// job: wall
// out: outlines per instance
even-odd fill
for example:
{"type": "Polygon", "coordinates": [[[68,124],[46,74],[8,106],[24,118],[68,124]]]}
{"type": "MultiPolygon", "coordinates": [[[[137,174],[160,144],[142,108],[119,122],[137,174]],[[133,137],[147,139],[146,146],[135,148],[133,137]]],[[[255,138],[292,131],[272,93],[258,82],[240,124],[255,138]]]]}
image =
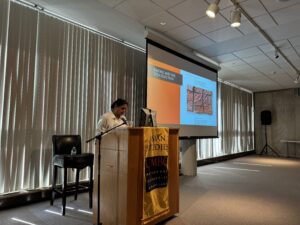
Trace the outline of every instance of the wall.
{"type": "MultiPolygon", "coordinates": [[[[270,110],[272,114],[272,124],[267,126],[268,144],[277,152],[282,156],[286,156],[287,152],[287,147],[286,143],[281,142],[280,140],[300,140],[300,95],[298,95],[298,89],[289,89],[287,90],[282,90],[270,92],[260,93],[255,93],[254,97],[255,101],[255,135],[256,143],[255,145],[257,153],[260,153],[265,143],[264,125],[261,125],[261,120],[260,115],[262,110],[270,110]]],[[[294,144],[289,144],[289,155],[292,157],[300,157],[300,145],[294,144]]],[[[268,151],[270,155],[272,151],[268,151]]]]}

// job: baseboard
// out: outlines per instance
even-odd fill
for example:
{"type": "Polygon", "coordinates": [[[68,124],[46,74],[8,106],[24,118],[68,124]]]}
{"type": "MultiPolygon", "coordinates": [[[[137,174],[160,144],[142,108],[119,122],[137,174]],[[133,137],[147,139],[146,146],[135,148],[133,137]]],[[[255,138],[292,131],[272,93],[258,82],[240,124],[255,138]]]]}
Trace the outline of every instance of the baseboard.
{"type": "MultiPolygon", "coordinates": [[[[50,188],[39,189],[28,191],[26,191],[11,193],[0,195],[0,210],[7,209],[30,204],[43,201],[50,201],[51,195],[51,188],[49,187],[50,188]]],[[[79,184],[86,186],[88,185],[88,181],[83,181],[79,184]]],[[[86,190],[79,190],[78,193],[86,192],[86,190]]],[[[72,193],[67,193],[67,195],[72,195],[72,193]]],[[[72,183],[71,183],[67,185],[72,185],[72,183]]]]}
{"type": "Polygon", "coordinates": [[[255,150],[252,150],[244,152],[234,154],[226,155],[212,158],[200,160],[197,161],[197,167],[205,165],[219,162],[224,161],[241,157],[249,155],[253,155],[256,154],[255,150]]]}

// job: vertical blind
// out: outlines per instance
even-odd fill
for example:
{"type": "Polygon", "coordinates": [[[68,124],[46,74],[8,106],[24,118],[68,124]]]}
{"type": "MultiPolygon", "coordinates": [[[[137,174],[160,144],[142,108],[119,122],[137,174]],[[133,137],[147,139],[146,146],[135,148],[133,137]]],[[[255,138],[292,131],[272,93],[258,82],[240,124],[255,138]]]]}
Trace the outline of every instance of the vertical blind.
{"type": "MultiPolygon", "coordinates": [[[[93,151],[93,143],[86,145],[84,141],[95,134],[97,121],[104,112],[109,111],[111,102],[119,97],[127,99],[130,105],[127,115],[129,120],[136,121],[138,116],[138,109],[144,105],[145,88],[145,53],[136,50],[81,27],[53,17],[20,4],[1,0],[0,43],[0,68],[1,72],[0,95],[0,144],[0,194],[25,189],[34,189],[49,186],[51,179],[52,144],[51,140],[52,134],[81,134],[83,151],[88,152],[93,151]]],[[[87,179],[87,172],[81,174],[81,179],[87,179]]]]}
{"type": "Polygon", "coordinates": [[[219,138],[213,139],[201,139],[197,141],[197,147],[198,159],[204,159],[253,150],[254,148],[254,126],[253,119],[254,115],[253,102],[253,94],[239,89],[223,83],[219,82],[218,87],[218,103],[219,113],[218,111],[219,138]]]}

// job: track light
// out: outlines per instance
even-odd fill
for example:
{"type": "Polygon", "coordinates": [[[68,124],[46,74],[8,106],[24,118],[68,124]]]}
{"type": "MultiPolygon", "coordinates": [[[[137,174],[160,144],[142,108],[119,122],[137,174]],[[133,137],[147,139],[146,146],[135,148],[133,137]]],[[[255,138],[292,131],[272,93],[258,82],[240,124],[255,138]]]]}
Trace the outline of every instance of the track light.
{"type": "Polygon", "coordinates": [[[231,27],[239,27],[241,24],[241,13],[239,9],[237,8],[236,8],[232,11],[231,12],[231,27]]]}
{"type": "Polygon", "coordinates": [[[275,58],[278,59],[279,57],[278,52],[279,51],[275,50],[275,58]]]}
{"type": "Polygon", "coordinates": [[[300,75],[298,75],[294,82],[296,84],[300,83],[299,82],[300,75]]]}
{"type": "Polygon", "coordinates": [[[208,7],[206,11],[207,16],[211,18],[215,18],[216,14],[219,12],[219,8],[218,3],[219,5],[220,0],[216,0],[215,3],[211,3],[208,7]]]}

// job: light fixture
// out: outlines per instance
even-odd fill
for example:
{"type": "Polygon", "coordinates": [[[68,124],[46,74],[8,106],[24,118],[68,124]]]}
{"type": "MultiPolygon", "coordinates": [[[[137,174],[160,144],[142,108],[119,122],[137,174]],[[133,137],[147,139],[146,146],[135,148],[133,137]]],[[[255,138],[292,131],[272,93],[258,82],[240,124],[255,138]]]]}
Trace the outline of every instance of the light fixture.
{"type": "Polygon", "coordinates": [[[300,83],[299,82],[300,75],[298,75],[294,82],[296,84],[300,83]]]}
{"type": "Polygon", "coordinates": [[[211,3],[208,7],[206,11],[207,16],[211,18],[215,18],[216,14],[219,12],[219,8],[218,3],[219,5],[220,0],[216,0],[215,3],[211,3]]]}
{"type": "Polygon", "coordinates": [[[231,27],[239,27],[241,24],[241,13],[239,9],[237,8],[236,8],[232,11],[231,12],[231,27]]]}
{"type": "Polygon", "coordinates": [[[278,59],[279,57],[278,52],[279,51],[275,50],[275,58],[278,59]]]}

